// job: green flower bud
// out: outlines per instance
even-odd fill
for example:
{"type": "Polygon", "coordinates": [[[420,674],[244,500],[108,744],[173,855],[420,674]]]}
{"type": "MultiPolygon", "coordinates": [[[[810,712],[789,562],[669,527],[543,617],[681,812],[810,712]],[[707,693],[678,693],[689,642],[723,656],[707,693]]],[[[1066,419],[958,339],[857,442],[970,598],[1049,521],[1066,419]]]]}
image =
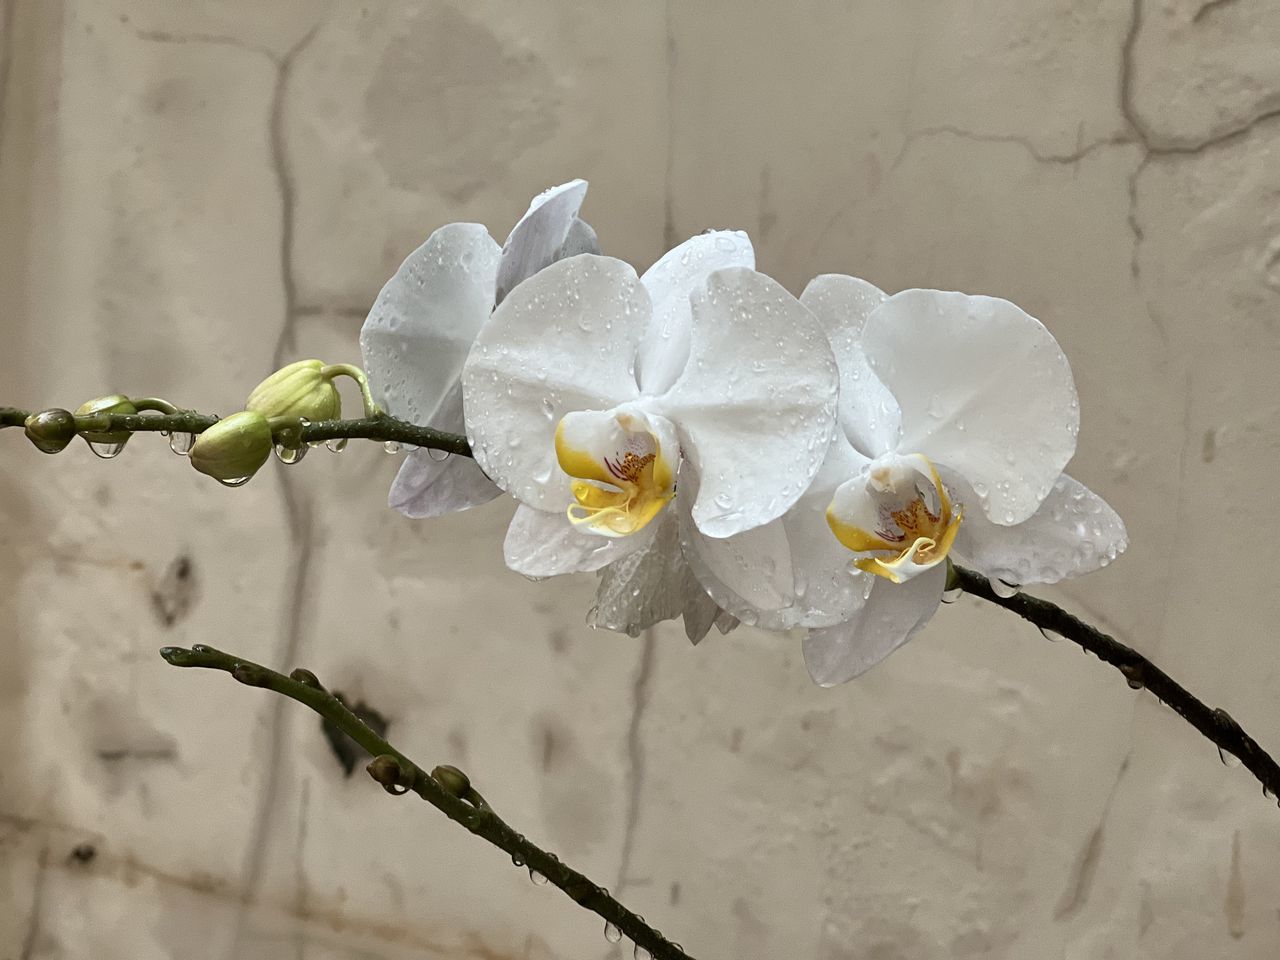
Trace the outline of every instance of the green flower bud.
{"type": "Polygon", "coordinates": [[[46,454],[56,454],[65,448],[76,436],[77,430],[74,415],[69,411],[62,409],[50,409],[30,415],[25,421],[25,434],[37,448],[46,454]]]}
{"type": "MultiPolygon", "coordinates": [[[[90,400],[80,406],[76,412],[76,416],[87,416],[97,414],[122,415],[133,415],[139,412],[128,396],[120,394],[114,394],[90,400]]],[[[111,445],[125,443],[131,435],[125,430],[116,432],[88,432],[83,435],[88,442],[111,445]]]]}
{"type": "Polygon", "coordinates": [[[311,359],[294,362],[282,368],[260,383],[251,393],[246,403],[246,410],[259,413],[266,417],[300,417],[313,421],[335,419],[341,416],[341,398],[332,380],[334,373],[320,360],[311,359]]]}
{"type": "Polygon", "coordinates": [[[242,411],[221,420],[200,434],[191,448],[189,456],[191,464],[197,471],[226,483],[246,480],[257,472],[270,456],[273,444],[272,430],[265,416],[258,412],[242,411]]]}

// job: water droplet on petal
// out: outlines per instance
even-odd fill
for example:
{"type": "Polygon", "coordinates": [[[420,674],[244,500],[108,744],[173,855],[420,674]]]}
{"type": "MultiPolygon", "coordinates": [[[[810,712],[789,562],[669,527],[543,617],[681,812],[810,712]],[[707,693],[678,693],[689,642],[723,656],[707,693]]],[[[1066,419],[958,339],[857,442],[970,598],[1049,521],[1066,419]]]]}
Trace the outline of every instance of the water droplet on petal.
{"type": "Polygon", "coordinates": [[[1242,762],[1239,757],[1222,747],[1218,747],[1218,751],[1220,759],[1224,766],[1231,768],[1236,768],[1241,766],[1242,762]]]}
{"type": "Polygon", "coordinates": [[[446,460],[450,457],[450,451],[433,448],[427,448],[427,454],[429,458],[440,463],[446,460]]]}
{"type": "Polygon", "coordinates": [[[392,440],[384,441],[383,449],[387,454],[394,455],[400,453],[402,449],[402,446],[399,441],[392,440]]]}
{"type": "Polygon", "coordinates": [[[604,937],[610,943],[617,943],[621,941],[622,937],[622,932],[616,925],[611,922],[606,922],[604,929],[604,937]]]}
{"type": "Polygon", "coordinates": [[[87,441],[92,452],[98,457],[104,459],[111,459],[119,455],[124,450],[125,442],[111,443],[107,443],[87,441]]]}
{"type": "Polygon", "coordinates": [[[169,436],[169,445],[173,453],[177,455],[188,456],[195,439],[194,434],[183,432],[175,432],[169,436]]]}

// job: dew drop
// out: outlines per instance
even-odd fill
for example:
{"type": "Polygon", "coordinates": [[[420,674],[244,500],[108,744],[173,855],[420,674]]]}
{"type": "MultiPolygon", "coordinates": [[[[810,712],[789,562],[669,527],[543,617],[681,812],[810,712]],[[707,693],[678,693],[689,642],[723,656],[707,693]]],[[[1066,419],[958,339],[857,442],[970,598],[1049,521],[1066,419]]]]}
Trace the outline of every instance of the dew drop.
{"type": "Polygon", "coordinates": [[[1014,597],[1021,589],[1020,585],[1008,582],[1002,579],[993,577],[988,579],[992,590],[999,598],[1008,599],[1014,597]]]}
{"type": "Polygon", "coordinates": [[[617,943],[621,941],[622,937],[622,932],[616,925],[611,922],[606,922],[604,929],[604,938],[610,943],[617,943]]]}
{"type": "Polygon", "coordinates": [[[175,432],[169,436],[169,444],[170,448],[175,455],[188,456],[195,439],[194,434],[183,432],[175,432]]]}
{"type": "Polygon", "coordinates": [[[301,461],[309,448],[305,444],[295,447],[290,447],[277,443],[273,447],[276,458],[282,463],[289,465],[297,463],[301,461]]]}
{"type": "Polygon", "coordinates": [[[248,482],[252,477],[246,476],[241,478],[223,479],[219,478],[218,482],[229,487],[237,487],[242,486],[248,482]]]}
{"type": "Polygon", "coordinates": [[[636,943],[633,952],[634,960],[652,960],[652,954],[645,948],[636,943]]]}
{"type": "Polygon", "coordinates": [[[525,862],[522,857],[518,854],[512,854],[512,862],[514,866],[521,867],[525,866],[525,862]]]}
{"type": "Polygon", "coordinates": [[[104,443],[91,441],[87,441],[92,452],[98,457],[102,459],[111,459],[116,457],[124,450],[125,442],[111,443],[104,443]]]}
{"type": "Polygon", "coordinates": [[[1242,762],[1239,757],[1222,747],[1218,747],[1218,751],[1220,759],[1224,766],[1231,768],[1236,768],[1240,766],[1242,762]]]}
{"type": "Polygon", "coordinates": [[[1038,627],[1039,632],[1048,640],[1051,642],[1057,642],[1063,639],[1062,635],[1054,631],[1044,627],[1038,627]]]}
{"type": "MultiPolygon", "coordinates": [[[[1268,785],[1264,785],[1263,790],[1263,795],[1265,799],[1274,801],[1277,799],[1276,794],[1268,785]]],[[[1239,763],[1238,759],[1236,763],[1239,763]]]]}
{"type": "Polygon", "coordinates": [[[427,454],[430,459],[438,462],[442,462],[448,459],[450,455],[450,451],[434,448],[427,448],[427,454]]]}
{"type": "Polygon", "coordinates": [[[387,454],[394,455],[400,453],[402,449],[400,442],[393,440],[384,441],[383,449],[387,454]]]}
{"type": "Polygon", "coordinates": [[[342,437],[329,439],[324,442],[327,449],[334,453],[341,453],[346,449],[348,442],[348,438],[342,437]]]}
{"type": "Polygon", "coordinates": [[[963,589],[959,587],[944,590],[941,597],[941,603],[951,604],[959,600],[963,594],[963,589]]]}
{"type": "Polygon", "coordinates": [[[549,882],[548,878],[533,868],[529,868],[529,873],[530,881],[536,885],[545,885],[549,882]]]}

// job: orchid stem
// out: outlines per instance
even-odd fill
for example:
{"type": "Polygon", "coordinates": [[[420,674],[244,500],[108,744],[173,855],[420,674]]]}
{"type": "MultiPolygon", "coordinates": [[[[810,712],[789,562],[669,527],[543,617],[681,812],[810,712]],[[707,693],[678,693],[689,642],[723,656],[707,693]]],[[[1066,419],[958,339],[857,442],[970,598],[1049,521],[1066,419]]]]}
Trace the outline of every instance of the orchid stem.
{"type": "Polygon", "coordinates": [[[430,774],[411,761],[351,712],[340,699],[326,690],[312,672],[297,668],[288,677],[248,660],[200,644],[189,649],[165,646],[159,653],[170,665],[226,671],[240,683],[273,691],[305,705],[346,734],[375,758],[369,765],[370,775],[394,796],[413,791],[458,824],[507,853],[515,864],[557,887],[580,906],[599,915],[611,929],[616,929],[657,960],[693,960],[687,953],[581,873],[568,866],[555,855],[536,846],[504,822],[471,786],[466,775],[451,767],[438,767],[430,774]]]}
{"type": "Polygon", "coordinates": [[[1280,795],[1280,766],[1225,710],[1208,706],[1140,653],[1048,601],[1019,592],[1008,598],[997,594],[983,574],[956,565],[952,569],[952,584],[972,595],[1009,610],[1045,631],[1068,639],[1119,670],[1133,690],[1145,688],[1217,746],[1223,757],[1234,756],[1262,784],[1265,796],[1274,800],[1280,795]]]}
{"type": "MultiPolygon", "coordinates": [[[[464,436],[418,426],[385,414],[381,413],[359,419],[315,421],[301,428],[301,441],[318,442],[336,438],[364,439],[382,442],[392,441],[407,446],[429,448],[463,456],[471,456],[470,448],[464,436]]],[[[219,418],[192,411],[184,411],[176,414],[140,415],[95,414],[90,417],[77,417],[77,425],[83,431],[103,433],[174,432],[197,434],[209,429],[219,418]]],[[[32,411],[0,406],[0,427],[23,427],[32,411]]],[[[282,422],[280,429],[296,442],[296,429],[282,422]]]]}

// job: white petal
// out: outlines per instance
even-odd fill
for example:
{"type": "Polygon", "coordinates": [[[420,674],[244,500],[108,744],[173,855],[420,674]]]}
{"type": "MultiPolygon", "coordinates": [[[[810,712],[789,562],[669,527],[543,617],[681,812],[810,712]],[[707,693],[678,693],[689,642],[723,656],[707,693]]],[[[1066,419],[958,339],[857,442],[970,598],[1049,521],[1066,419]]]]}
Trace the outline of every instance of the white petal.
{"type": "Polygon", "coordinates": [[[637,360],[637,377],[643,393],[656,396],[667,391],[683,371],[689,359],[692,317],[691,294],[703,288],[710,274],[719,269],[733,267],[755,268],[754,250],[747,234],[741,231],[710,231],[691,238],[669,251],[648,269],[640,279],[649,292],[653,305],[651,325],[639,350],[637,360]]]}
{"type": "Polygon", "coordinates": [[[388,497],[389,506],[409,518],[418,519],[435,517],[490,502],[501,494],[501,490],[489,480],[470,457],[450,456],[442,460],[433,459],[429,451],[418,448],[407,455],[391,487],[388,497]]]}
{"type": "Polygon", "coordinates": [[[835,626],[810,631],[802,643],[806,666],[814,682],[822,686],[832,686],[848,681],[870,669],[907,641],[927,623],[938,607],[945,582],[945,566],[939,566],[903,584],[895,584],[877,577],[865,605],[846,622],[835,626]]]}
{"type": "Polygon", "coordinates": [[[694,294],[691,361],[670,392],[657,401],[658,408],[677,424],[684,453],[700,475],[700,488],[691,513],[700,530],[711,537],[727,537],[778,518],[798,500],[819,470],[833,434],[838,377],[829,343],[811,312],[772,279],[751,270],[736,268],[712,273],[705,289],[694,294]]]}
{"type": "Polygon", "coordinates": [[[719,605],[741,619],[765,629],[782,631],[796,626],[819,627],[841,623],[862,606],[870,576],[850,567],[854,555],[833,536],[826,519],[826,511],[836,488],[863,469],[868,462],[838,434],[819,473],[808,490],[782,518],[749,532],[721,540],[686,534],[686,557],[692,568],[719,605]],[[791,582],[775,588],[777,608],[767,609],[742,597],[747,591],[740,577],[760,566],[759,552],[782,549],[772,539],[780,531],[784,535],[790,561],[780,569],[790,571],[791,582]],[[783,605],[779,599],[789,594],[791,603],[783,605]],[[738,591],[730,589],[726,581],[734,582],[738,591]]]}
{"type": "Polygon", "coordinates": [[[567,411],[609,409],[639,395],[633,373],[635,349],[649,317],[649,299],[630,266],[616,259],[584,255],[555,263],[522,283],[498,308],[478,336],[462,373],[467,431],[476,459],[486,474],[521,502],[550,511],[563,510],[570,502],[568,479],[556,461],[553,433],[567,411]]]}
{"type": "Polygon", "coordinates": [[[508,567],[514,571],[530,577],[548,577],[567,573],[595,571],[613,561],[645,546],[652,538],[643,531],[630,538],[610,539],[581,532],[570,524],[564,512],[554,513],[542,511],[521,504],[513,517],[504,542],[504,557],[508,567]]]}
{"type": "Polygon", "coordinates": [[[1076,449],[1079,415],[1077,395],[1068,362],[1057,342],[1040,322],[1005,300],[929,290],[909,290],[892,296],[868,317],[863,333],[862,344],[874,370],[897,399],[902,411],[902,453],[922,453],[962,474],[973,486],[988,517],[1002,526],[1020,522],[1033,514],[1076,449]]]}
{"type": "Polygon", "coordinates": [[[494,284],[499,262],[499,248],[481,224],[452,223],[435,231],[421,247],[414,251],[382,289],[361,330],[360,342],[364,365],[375,400],[390,414],[420,425],[428,425],[457,381],[473,339],[492,311],[494,284]]]}
{"type": "MultiPolygon", "coordinates": [[[[527,211],[513,229],[502,249],[501,266],[497,276],[495,302],[500,304],[518,284],[567,255],[564,251],[587,191],[587,181],[577,179],[549,189],[533,199],[527,211]]],[[[574,252],[597,252],[586,248],[574,252]]]]}
{"type": "Polygon", "coordinates": [[[601,252],[595,230],[587,223],[580,219],[575,219],[571,225],[565,240],[555,256],[555,261],[586,253],[597,254],[601,252]]]}
{"type": "Polygon", "coordinates": [[[645,529],[658,528],[645,546],[611,563],[602,570],[594,606],[588,621],[593,626],[606,628],[634,636],[658,622],[680,616],[684,608],[684,581],[688,573],[680,552],[678,520],[669,510],[645,529]]]}
{"type": "Polygon", "coordinates": [[[873,310],[887,299],[887,295],[868,282],[851,276],[829,274],[816,277],[807,285],[799,300],[818,317],[830,341],[840,375],[839,415],[841,426],[855,447],[868,457],[875,457],[896,448],[901,435],[901,415],[896,399],[871,369],[860,342],[865,320],[873,310]]]}
{"type": "Polygon", "coordinates": [[[683,620],[687,638],[695,645],[705,638],[720,615],[724,612],[707,592],[692,572],[686,568],[683,589],[683,620]]]}
{"type": "MultiPolygon", "coordinates": [[[[1107,565],[1128,547],[1127,533],[1123,521],[1105,501],[1070,476],[1063,474],[1056,481],[1049,495],[1030,519],[1011,527],[993,524],[979,511],[967,512],[961,524],[954,549],[958,559],[987,575],[1013,584],[1052,583],[1091,572],[1107,565]]],[[[959,497],[971,495],[971,491],[957,483],[959,497]]],[[[944,477],[948,485],[954,481],[949,477],[944,477]]]]}

